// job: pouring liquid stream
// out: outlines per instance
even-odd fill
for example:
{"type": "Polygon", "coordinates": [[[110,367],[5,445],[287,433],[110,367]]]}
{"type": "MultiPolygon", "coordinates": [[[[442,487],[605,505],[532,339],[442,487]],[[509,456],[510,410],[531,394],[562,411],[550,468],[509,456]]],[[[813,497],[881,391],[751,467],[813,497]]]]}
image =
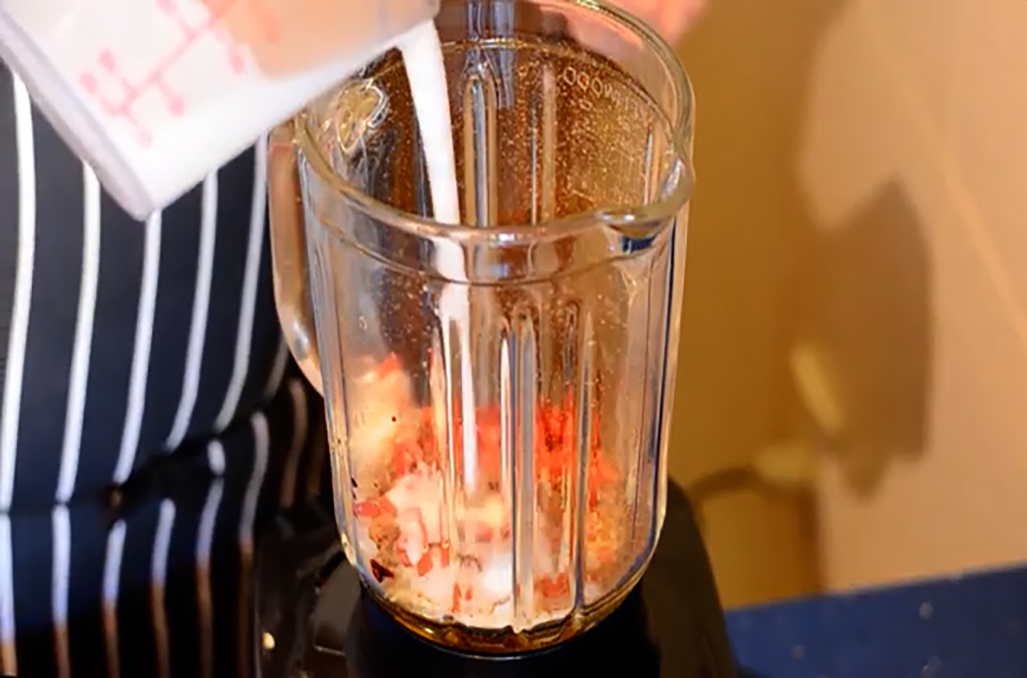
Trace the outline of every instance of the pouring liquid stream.
{"type": "MultiPolygon", "coordinates": [[[[459,224],[461,220],[447,80],[441,42],[435,24],[427,22],[412,30],[398,45],[407,74],[424,153],[435,221],[445,224],[459,224]]],[[[459,357],[459,395],[463,459],[464,483],[474,488],[477,462],[477,441],[470,330],[470,301],[467,287],[448,283],[441,293],[439,311],[442,330],[443,351],[446,356],[454,356],[453,346],[455,340],[459,357]]],[[[454,242],[452,247],[439,249],[439,268],[455,278],[461,276],[465,267],[463,250],[454,242]]],[[[454,394],[449,391],[450,380],[446,380],[447,419],[452,420],[454,394]]],[[[452,426],[450,426],[450,444],[454,443],[452,426]]]]}

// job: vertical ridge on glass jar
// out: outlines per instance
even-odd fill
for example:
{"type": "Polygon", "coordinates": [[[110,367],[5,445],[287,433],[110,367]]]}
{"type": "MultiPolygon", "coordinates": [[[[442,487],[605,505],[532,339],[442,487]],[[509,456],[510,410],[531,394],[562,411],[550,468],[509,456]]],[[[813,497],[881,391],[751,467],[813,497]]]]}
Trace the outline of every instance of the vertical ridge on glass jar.
{"type": "Polygon", "coordinates": [[[577,432],[573,483],[575,499],[566,503],[573,507],[573,574],[571,587],[574,612],[581,614],[586,604],[585,593],[586,533],[589,507],[587,502],[590,464],[593,447],[593,424],[596,394],[595,383],[596,368],[595,361],[595,338],[591,310],[587,305],[583,305],[578,319],[577,356],[574,412],[576,417],[575,428],[577,432]]]}
{"type": "MultiPolygon", "coordinates": [[[[652,443],[656,457],[655,488],[650,534],[654,542],[659,539],[666,511],[667,445],[665,437],[669,435],[670,427],[668,409],[673,405],[672,398],[676,367],[677,343],[675,339],[676,311],[680,313],[680,298],[675,303],[675,294],[679,297],[683,294],[683,285],[677,279],[685,274],[682,268],[687,222],[682,223],[681,217],[675,217],[666,246],[669,250],[665,266],[664,298],[659,326],[662,348],[658,368],[659,384],[656,390],[658,396],[655,402],[656,410],[654,421],[655,435],[652,443]]],[[[650,285],[656,286],[659,280],[651,279],[650,285]]]]}
{"type": "Polygon", "coordinates": [[[538,374],[536,328],[530,313],[523,308],[515,311],[512,317],[509,336],[503,342],[510,370],[501,374],[501,390],[506,393],[510,407],[504,418],[509,424],[508,438],[513,442],[510,458],[513,501],[511,530],[513,557],[513,627],[516,633],[535,627],[535,559],[534,548],[536,540],[535,514],[536,510],[534,457],[536,448],[536,424],[538,412],[537,393],[538,374]]]}
{"type": "MultiPolygon", "coordinates": [[[[341,359],[322,363],[320,371],[323,383],[332,389],[336,384],[341,392],[341,400],[327,401],[326,417],[330,451],[330,464],[337,483],[332,486],[344,490],[335,492],[336,521],[344,551],[351,562],[361,564],[360,544],[355,525],[346,520],[346,516],[353,516],[353,476],[349,451],[349,425],[346,389],[341,359]]],[[[329,235],[317,228],[307,228],[308,255],[311,284],[310,289],[313,308],[338,308],[334,280],[331,270],[332,246],[329,235]]],[[[315,329],[319,349],[341,357],[340,326],[334,317],[316,316],[315,329]]],[[[304,222],[308,226],[315,222],[308,207],[304,222]]],[[[304,204],[314,204],[305,196],[304,204]]]]}
{"type": "MultiPolygon", "coordinates": [[[[504,509],[510,511],[512,527],[516,524],[516,516],[514,512],[515,492],[514,482],[517,441],[513,417],[514,398],[513,387],[513,359],[511,355],[510,326],[504,319],[500,321],[498,354],[499,364],[498,387],[500,440],[499,483],[504,509]]],[[[512,582],[513,591],[517,582],[512,582]]]]}
{"type": "MultiPolygon", "coordinates": [[[[630,420],[630,424],[621,435],[626,440],[620,441],[620,445],[634,445],[639,452],[634,464],[629,463],[624,481],[625,487],[625,495],[631,502],[631,518],[629,522],[630,531],[627,540],[636,554],[641,547],[639,540],[640,525],[645,507],[642,500],[644,496],[643,489],[646,485],[646,468],[648,464],[649,454],[645,452],[651,436],[651,426],[647,426],[645,422],[649,421],[652,404],[652,398],[648,388],[652,371],[650,364],[649,330],[653,322],[652,306],[647,302],[652,296],[652,285],[647,285],[645,295],[647,299],[646,308],[646,331],[642,342],[645,347],[643,360],[645,368],[642,374],[642,401],[637,410],[632,410],[629,416],[638,421],[637,440],[627,440],[627,431],[635,432],[635,422],[630,420]]],[[[653,268],[651,263],[647,268],[648,276],[652,276],[653,268]]],[[[623,412],[618,412],[618,416],[623,416],[623,412]]]]}
{"type": "Polygon", "coordinates": [[[437,463],[442,477],[442,503],[440,520],[441,544],[442,555],[449,567],[457,562],[459,539],[456,507],[458,488],[451,441],[450,415],[445,396],[447,388],[446,360],[443,352],[441,331],[433,331],[428,356],[428,376],[430,419],[432,442],[439,455],[437,463]]]}
{"type": "Polygon", "coordinates": [[[552,220],[555,215],[556,187],[556,117],[557,87],[552,65],[547,62],[542,64],[541,89],[535,97],[536,101],[531,110],[532,121],[531,140],[531,168],[532,172],[531,197],[531,224],[552,220]]]}
{"type": "Polygon", "coordinates": [[[654,167],[655,157],[654,153],[655,139],[654,127],[651,121],[647,127],[646,138],[646,147],[643,161],[644,169],[642,204],[649,204],[654,198],[655,187],[652,180],[654,167]]]}
{"type": "Polygon", "coordinates": [[[469,67],[474,71],[467,77],[464,90],[463,115],[465,191],[465,212],[467,223],[481,227],[498,225],[498,131],[497,127],[498,107],[498,92],[494,75],[486,60],[479,55],[477,63],[469,67]]]}
{"type": "Polygon", "coordinates": [[[476,487],[478,466],[476,433],[477,417],[475,406],[469,321],[471,316],[466,289],[454,284],[447,284],[440,295],[439,309],[458,311],[452,313],[440,312],[443,363],[445,368],[444,397],[446,415],[447,445],[445,449],[447,468],[461,471],[453,486],[458,489],[454,498],[476,487]],[[460,455],[459,466],[456,458],[459,451],[460,455]]]}
{"type": "MultiPolygon", "coordinates": [[[[653,332],[662,329],[661,314],[654,311],[653,299],[659,286],[654,285],[652,279],[656,272],[656,257],[649,264],[645,295],[646,321],[646,330],[640,341],[645,348],[641,407],[638,411],[637,441],[625,441],[635,443],[638,451],[636,462],[628,472],[627,493],[631,502],[631,512],[629,542],[635,553],[643,552],[646,545],[640,540],[650,538],[650,518],[654,513],[654,506],[649,506],[647,498],[652,496],[648,473],[652,457],[653,441],[656,436],[655,423],[649,426],[647,422],[653,421],[653,411],[660,401],[652,392],[654,388],[653,380],[659,377],[650,355],[653,332]]],[[[650,173],[646,172],[646,183],[648,188],[650,173]]],[[[647,160],[646,167],[651,169],[651,162],[647,160]]],[[[634,425],[627,428],[632,431],[634,425]]],[[[646,194],[650,195],[647,187],[646,194]]],[[[652,137],[650,133],[650,147],[652,137]]]]}

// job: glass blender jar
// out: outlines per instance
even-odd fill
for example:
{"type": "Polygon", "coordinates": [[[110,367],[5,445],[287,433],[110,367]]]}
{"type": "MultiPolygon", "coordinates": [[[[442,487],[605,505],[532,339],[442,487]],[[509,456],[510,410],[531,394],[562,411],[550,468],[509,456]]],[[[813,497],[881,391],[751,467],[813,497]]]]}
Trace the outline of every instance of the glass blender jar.
{"type": "Polygon", "coordinates": [[[452,119],[460,224],[431,220],[433,195],[405,63],[397,51],[389,52],[272,133],[269,164],[276,302],[292,353],[326,401],[337,522],[346,555],[375,599],[411,631],[452,649],[484,653],[521,652],[557,644],[589,629],[613,610],[639,581],[657,544],[666,502],[666,455],[676,369],[691,172],[692,98],[689,83],[671,49],[647,28],[621,12],[583,0],[444,0],[435,24],[442,43],[452,119]]]}

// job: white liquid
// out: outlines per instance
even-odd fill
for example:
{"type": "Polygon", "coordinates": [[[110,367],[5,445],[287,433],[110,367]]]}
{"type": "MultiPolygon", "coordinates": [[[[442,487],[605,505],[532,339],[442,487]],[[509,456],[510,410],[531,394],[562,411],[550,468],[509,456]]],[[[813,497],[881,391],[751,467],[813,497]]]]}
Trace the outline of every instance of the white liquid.
{"type": "MultiPolygon", "coordinates": [[[[435,221],[447,224],[460,224],[460,212],[448,86],[440,38],[433,23],[429,22],[416,27],[399,44],[408,78],[425,156],[435,221]]],[[[463,424],[464,485],[472,489],[476,482],[477,454],[476,420],[472,371],[470,306],[467,287],[449,284],[440,292],[439,311],[442,328],[443,350],[451,356],[454,338],[458,343],[460,370],[460,398],[463,424]]],[[[437,264],[445,276],[459,277],[465,269],[463,251],[455,242],[437,250],[437,264]]],[[[451,402],[453,394],[447,392],[446,401],[451,402]]]]}
{"type": "Polygon", "coordinates": [[[441,43],[435,25],[429,22],[417,27],[407,34],[399,45],[409,81],[416,116],[425,155],[435,221],[448,224],[460,224],[460,215],[448,88],[441,43]]]}

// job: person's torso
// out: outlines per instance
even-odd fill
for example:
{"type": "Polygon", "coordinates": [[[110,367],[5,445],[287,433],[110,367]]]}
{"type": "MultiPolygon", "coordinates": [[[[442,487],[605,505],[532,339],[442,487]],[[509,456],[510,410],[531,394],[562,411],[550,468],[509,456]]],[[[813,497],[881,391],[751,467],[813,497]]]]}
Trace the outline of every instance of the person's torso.
{"type": "Polygon", "coordinates": [[[117,207],[34,107],[30,111],[22,84],[0,65],[0,404],[0,512],[22,504],[46,505],[123,480],[132,469],[188,439],[212,435],[263,401],[276,386],[287,358],[273,305],[265,214],[264,153],[251,148],[148,223],[135,222],[117,207]]]}

